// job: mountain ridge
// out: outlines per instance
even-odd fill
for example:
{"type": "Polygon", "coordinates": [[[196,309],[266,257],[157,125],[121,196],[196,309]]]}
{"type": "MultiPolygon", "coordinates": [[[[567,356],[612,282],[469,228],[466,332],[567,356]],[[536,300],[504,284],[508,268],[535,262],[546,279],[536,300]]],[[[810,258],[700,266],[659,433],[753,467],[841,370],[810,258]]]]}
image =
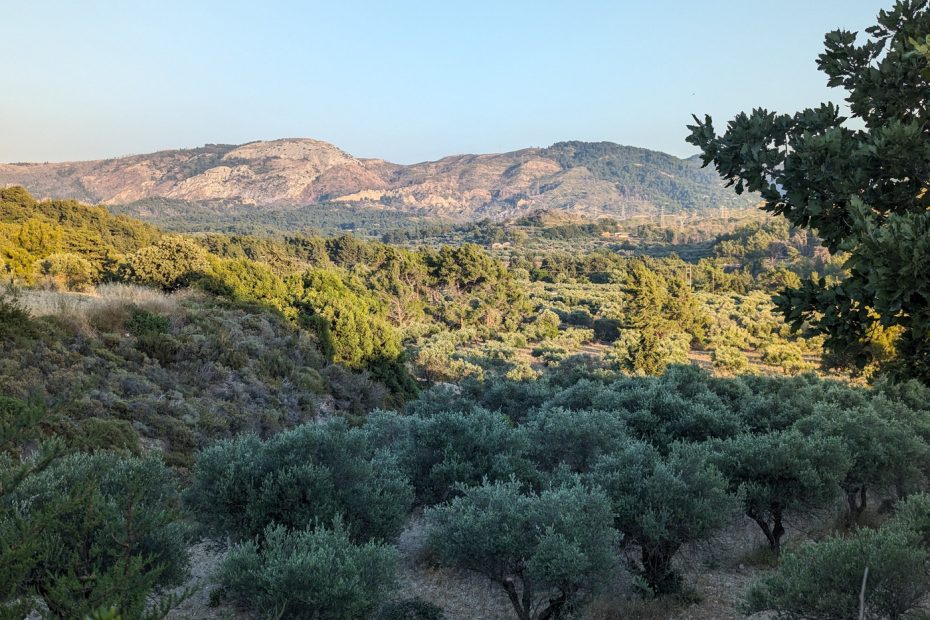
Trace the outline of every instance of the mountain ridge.
{"type": "Polygon", "coordinates": [[[375,158],[358,158],[330,143],[310,138],[286,138],[235,145],[215,144],[107,159],[71,162],[0,164],[0,185],[22,185],[39,197],[69,198],[108,205],[126,205],[159,197],[193,204],[223,202],[254,207],[298,207],[326,203],[461,220],[514,217],[541,209],[570,211],[585,216],[625,216],[658,212],[698,212],[719,208],[749,208],[759,201],[751,196],[739,196],[724,187],[714,171],[701,168],[695,158],[683,159],[658,151],[606,142],[568,141],[502,153],[450,155],[434,161],[402,165],[375,158]]]}

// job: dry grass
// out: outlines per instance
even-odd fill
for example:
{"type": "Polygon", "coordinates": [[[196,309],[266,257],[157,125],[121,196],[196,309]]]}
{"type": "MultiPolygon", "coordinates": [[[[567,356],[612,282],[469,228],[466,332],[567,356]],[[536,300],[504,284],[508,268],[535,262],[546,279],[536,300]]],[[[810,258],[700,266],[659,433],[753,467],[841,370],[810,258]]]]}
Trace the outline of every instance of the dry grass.
{"type": "Polygon", "coordinates": [[[173,315],[178,312],[181,299],[191,293],[183,292],[168,294],[155,289],[130,284],[105,284],[90,293],[61,292],[53,290],[29,289],[19,292],[17,296],[20,303],[33,317],[56,316],[73,325],[77,330],[84,331],[93,328],[109,331],[119,329],[129,316],[133,308],[141,308],[150,312],[166,315],[173,315]]]}
{"type": "Polygon", "coordinates": [[[683,605],[674,599],[655,599],[649,600],[628,597],[624,598],[608,595],[603,595],[590,602],[585,611],[585,620],[627,620],[631,618],[646,620],[668,620],[677,616],[683,610],[683,605]]]}
{"type": "Polygon", "coordinates": [[[759,544],[741,557],[741,562],[747,566],[754,568],[775,568],[778,564],[778,555],[772,550],[768,544],[759,544]]]}

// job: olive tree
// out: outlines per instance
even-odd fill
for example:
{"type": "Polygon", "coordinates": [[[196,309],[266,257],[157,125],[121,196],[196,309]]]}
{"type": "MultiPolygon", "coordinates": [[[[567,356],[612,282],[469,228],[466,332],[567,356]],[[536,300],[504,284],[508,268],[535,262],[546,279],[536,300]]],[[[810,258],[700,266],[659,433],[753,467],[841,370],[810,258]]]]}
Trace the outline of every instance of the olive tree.
{"type": "Polygon", "coordinates": [[[893,524],[877,530],[859,529],[850,538],[832,537],[820,542],[808,543],[784,555],[777,569],[773,574],[758,581],[748,591],[748,611],[776,611],[777,617],[789,620],[832,620],[844,618],[898,619],[916,607],[928,591],[927,550],[920,546],[918,534],[893,524]]]}
{"type": "Polygon", "coordinates": [[[383,543],[371,542],[360,545],[352,543],[347,530],[337,521],[333,526],[291,531],[280,525],[270,525],[261,537],[261,543],[247,540],[230,550],[220,567],[218,577],[220,583],[238,605],[256,611],[263,619],[292,618],[296,620],[351,620],[368,617],[378,605],[394,581],[397,552],[383,543]]]}
{"type": "Polygon", "coordinates": [[[533,468],[527,457],[527,444],[525,436],[514,428],[511,422],[502,414],[477,408],[469,412],[440,412],[428,417],[412,416],[390,422],[390,417],[380,416],[368,430],[377,445],[393,444],[400,462],[406,469],[416,492],[416,500],[424,506],[444,501],[454,496],[459,486],[479,484],[483,479],[506,480],[513,476],[525,479],[534,475],[533,468]],[[382,433],[389,433],[390,442],[383,437],[382,433]]]}
{"type": "Polygon", "coordinates": [[[794,426],[805,432],[834,437],[841,441],[850,458],[850,465],[840,484],[846,497],[850,521],[860,515],[866,507],[868,491],[880,491],[888,488],[907,489],[922,479],[929,466],[930,448],[913,430],[907,423],[882,414],[873,403],[853,408],[843,408],[831,403],[819,406],[814,415],[798,421],[794,426]]]}
{"type": "Polygon", "coordinates": [[[586,472],[599,457],[610,452],[627,440],[627,429],[622,417],[615,412],[583,410],[572,411],[559,407],[546,407],[532,412],[520,428],[527,438],[528,449],[533,462],[541,469],[550,471],[563,466],[574,472],[586,472]]]}
{"type": "Polygon", "coordinates": [[[639,547],[640,563],[636,570],[644,582],[645,590],[656,596],[679,591],[682,579],[671,564],[683,544],[706,538],[728,521],[737,505],[727,491],[727,481],[698,448],[685,444],[677,444],[664,459],[657,449],[646,443],[631,441],[596,462],[589,476],[590,480],[606,492],[611,501],[615,527],[625,535],[625,540],[639,547]]]}
{"type": "Polygon", "coordinates": [[[795,430],[757,434],[745,434],[719,441],[711,442],[712,459],[727,478],[730,490],[740,496],[745,514],[760,527],[772,551],[779,554],[784,533],[784,520],[786,513],[820,507],[837,496],[840,484],[850,467],[850,459],[840,440],[819,435],[806,436],[795,430]]]}
{"type": "Polygon", "coordinates": [[[444,564],[482,574],[500,586],[506,593],[519,620],[546,620],[565,617],[577,604],[583,594],[597,587],[610,572],[614,564],[614,544],[618,537],[612,526],[610,502],[601,491],[576,485],[555,488],[537,493],[525,489],[516,481],[487,483],[467,489],[463,495],[426,512],[430,545],[444,564]]]}

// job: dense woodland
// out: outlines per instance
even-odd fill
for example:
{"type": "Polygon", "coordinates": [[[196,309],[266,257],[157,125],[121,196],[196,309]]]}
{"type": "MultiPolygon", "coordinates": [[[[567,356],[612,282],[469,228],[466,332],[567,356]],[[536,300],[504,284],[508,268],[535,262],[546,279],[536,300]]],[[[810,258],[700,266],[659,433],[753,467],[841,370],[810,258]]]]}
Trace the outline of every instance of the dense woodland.
{"type": "MultiPolygon", "coordinates": [[[[927,613],[930,592],[930,387],[928,383],[928,140],[925,126],[930,56],[930,11],[924,2],[903,1],[881,17],[864,45],[848,33],[830,33],[820,67],[846,90],[864,129],[846,129],[832,107],[779,117],[761,110],[739,117],[718,137],[709,118],[696,121],[691,140],[735,189],[759,192],[772,215],[731,214],[707,221],[576,221],[549,213],[462,226],[433,221],[380,232],[380,239],[279,230],[178,233],[75,201],[36,200],[20,187],[0,189],[0,608],[0,618],[252,618],[424,620],[488,617],[524,620],[658,618],[898,619],[927,613]]],[[[577,161],[597,159],[597,148],[573,153],[577,161]]]]}

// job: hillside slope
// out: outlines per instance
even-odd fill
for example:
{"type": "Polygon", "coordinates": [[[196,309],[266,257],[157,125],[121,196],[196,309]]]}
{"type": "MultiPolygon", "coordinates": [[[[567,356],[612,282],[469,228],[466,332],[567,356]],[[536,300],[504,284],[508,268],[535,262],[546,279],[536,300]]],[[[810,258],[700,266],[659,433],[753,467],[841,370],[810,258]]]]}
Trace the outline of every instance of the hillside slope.
{"type": "Polygon", "coordinates": [[[128,212],[157,221],[160,212],[152,206],[155,199],[172,199],[173,210],[194,213],[204,204],[259,208],[289,208],[328,203],[338,206],[389,211],[458,220],[511,217],[540,209],[568,210],[583,216],[648,214],[661,210],[668,213],[754,206],[754,196],[737,196],[723,185],[712,171],[702,170],[694,159],[683,160],[663,153],[611,143],[562,142],[546,148],[532,148],[500,154],[450,156],[437,161],[402,166],[377,159],[358,159],[326,142],[309,139],[283,139],[238,145],[214,145],[95,161],[34,164],[0,164],[0,185],[23,185],[38,197],[54,196],[113,205],[129,205],[128,212]]]}

